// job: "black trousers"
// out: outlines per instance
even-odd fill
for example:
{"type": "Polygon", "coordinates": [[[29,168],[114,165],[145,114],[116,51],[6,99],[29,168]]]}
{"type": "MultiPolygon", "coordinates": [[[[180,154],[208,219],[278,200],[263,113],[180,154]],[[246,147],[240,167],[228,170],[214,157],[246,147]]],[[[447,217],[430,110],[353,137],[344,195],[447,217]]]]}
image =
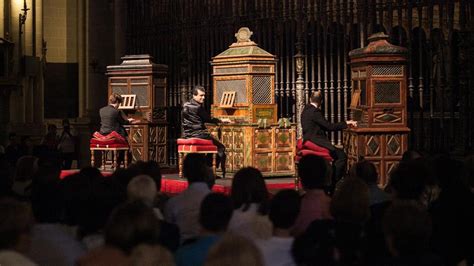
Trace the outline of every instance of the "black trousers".
{"type": "Polygon", "coordinates": [[[225,167],[226,162],[226,158],[225,147],[222,143],[211,135],[202,135],[204,136],[199,136],[199,138],[212,140],[213,144],[218,147],[217,148],[216,168],[221,168],[223,175],[223,177],[225,177],[226,169],[226,165],[225,167]]]}
{"type": "Polygon", "coordinates": [[[333,164],[333,175],[332,182],[331,186],[335,186],[335,185],[344,175],[346,171],[347,163],[347,156],[345,152],[341,149],[337,148],[333,148],[335,149],[330,152],[331,157],[334,159],[333,164]]]}

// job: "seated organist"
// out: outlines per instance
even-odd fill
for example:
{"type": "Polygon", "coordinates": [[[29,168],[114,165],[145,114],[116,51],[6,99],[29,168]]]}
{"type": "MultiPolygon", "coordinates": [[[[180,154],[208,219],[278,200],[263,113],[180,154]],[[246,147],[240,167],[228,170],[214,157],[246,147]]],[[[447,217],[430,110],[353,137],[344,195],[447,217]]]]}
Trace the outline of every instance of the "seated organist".
{"type": "Polygon", "coordinates": [[[218,151],[217,155],[216,168],[221,164],[221,169],[224,175],[225,173],[225,161],[226,157],[225,150],[225,146],[211,135],[207,129],[204,123],[212,123],[216,124],[221,122],[225,122],[216,118],[212,118],[208,112],[204,109],[203,105],[205,97],[205,89],[201,86],[195,86],[192,91],[192,99],[191,99],[183,105],[182,113],[183,125],[183,138],[198,138],[212,140],[213,144],[217,146],[218,151]]]}
{"type": "Polygon", "coordinates": [[[100,109],[100,116],[101,122],[100,133],[105,136],[109,134],[114,131],[121,135],[125,140],[127,136],[126,130],[122,125],[139,122],[132,118],[128,118],[123,112],[118,109],[123,100],[121,95],[117,93],[112,93],[109,97],[108,101],[110,101],[108,105],[100,109]]]}
{"type": "Polygon", "coordinates": [[[335,147],[328,139],[326,133],[328,131],[336,131],[344,129],[350,126],[357,127],[357,122],[352,120],[335,123],[331,123],[325,119],[321,109],[323,98],[322,92],[318,90],[311,93],[310,102],[303,110],[301,116],[301,123],[303,131],[303,141],[310,141],[317,145],[329,150],[330,154],[334,161],[333,165],[335,169],[333,175],[332,186],[343,176],[346,168],[347,156],[343,150],[335,147]]]}

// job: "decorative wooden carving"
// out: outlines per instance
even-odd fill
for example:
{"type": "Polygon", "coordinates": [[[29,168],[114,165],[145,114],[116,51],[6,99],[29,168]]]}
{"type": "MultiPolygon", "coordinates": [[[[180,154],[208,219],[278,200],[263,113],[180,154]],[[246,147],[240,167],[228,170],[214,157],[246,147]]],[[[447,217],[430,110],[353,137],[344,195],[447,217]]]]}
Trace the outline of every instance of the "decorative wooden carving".
{"type": "Polygon", "coordinates": [[[264,176],[290,176],[294,175],[295,168],[294,163],[294,158],[296,150],[296,126],[294,124],[287,128],[281,128],[275,124],[269,124],[267,128],[260,128],[255,124],[248,124],[240,123],[238,124],[226,124],[219,126],[209,126],[210,130],[214,137],[219,138],[226,147],[226,152],[227,156],[226,167],[227,172],[233,173],[246,166],[251,166],[261,170],[264,176]]]}
{"type": "Polygon", "coordinates": [[[247,123],[254,123],[261,119],[267,119],[269,123],[276,123],[277,113],[277,106],[275,102],[274,82],[275,72],[275,56],[262,49],[254,42],[250,40],[252,33],[248,28],[241,28],[235,35],[238,41],[234,43],[228,49],[213,58],[212,64],[213,68],[213,81],[214,103],[212,107],[213,116],[220,118],[228,118],[233,121],[237,121],[247,123]],[[219,102],[227,92],[235,92],[233,108],[229,110],[229,106],[219,102]]]}
{"type": "Polygon", "coordinates": [[[381,178],[379,183],[383,187],[388,181],[389,175],[401,158],[403,153],[407,150],[407,144],[408,134],[410,130],[407,126],[407,111],[406,100],[407,96],[406,49],[388,43],[388,36],[380,32],[371,36],[367,47],[354,50],[349,53],[351,59],[352,83],[353,92],[350,106],[352,119],[358,120],[358,128],[350,128],[344,131],[344,136],[343,140],[345,149],[348,155],[349,168],[362,157],[374,163],[381,178]]]}

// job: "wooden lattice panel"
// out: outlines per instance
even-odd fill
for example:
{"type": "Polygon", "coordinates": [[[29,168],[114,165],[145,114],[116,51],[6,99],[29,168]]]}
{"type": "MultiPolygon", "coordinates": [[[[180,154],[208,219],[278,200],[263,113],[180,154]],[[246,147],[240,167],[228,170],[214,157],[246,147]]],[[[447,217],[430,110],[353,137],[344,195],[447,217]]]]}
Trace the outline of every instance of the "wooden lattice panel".
{"type": "Polygon", "coordinates": [[[366,136],[366,142],[365,140],[366,146],[366,156],[380,156],[381,141],[380,136],[381,135],[370,135],[366,136]]]}
{"type": "Polygon", "coordinates": [[[401,135],[396,134],[394,135],[387,135],[386,138],[387,139],[386,146],[386,155],[393,156],[401,156],[402,154],[401,135]]]}

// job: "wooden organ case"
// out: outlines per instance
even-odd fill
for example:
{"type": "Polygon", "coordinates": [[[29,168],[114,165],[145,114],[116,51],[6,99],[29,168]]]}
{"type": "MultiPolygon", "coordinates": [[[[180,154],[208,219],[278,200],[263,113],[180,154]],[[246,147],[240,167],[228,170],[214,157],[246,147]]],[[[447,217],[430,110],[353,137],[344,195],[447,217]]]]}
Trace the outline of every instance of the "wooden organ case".
{"type": "Polygon", "coordinates": [[[388,36],[383,33],[378,33],[369,37],[369,43],[366,47],[353,50],[349,53],[351,65],[352,92],[351,107],[351,118],[358,121],[358,128],[349,128],[344,131],[344,147],[347,154],[349,167],[358,161],[362,157],[374,163],[378,171],[380,178],[379,185],[385,186],[390,173],[399,162],[403,154],[407,149],[408,134],[410,130],[407,126],[407,110],[406,106],[407,90],[406,48],[393,45],[388,42],[388,36]]]}
{"type": "Polygon", "coordinates": [[[138,124],[126,125],[132,158],[132,162],[153,160],[157,162],[162,166],[167,165],[167,121],[166,117],[167,95],[167,75],[168,67],[165,65],[153,63],[151,55],[127,55],[122,58],[122,64],[107,66],[108,84],[108,91],[109,95],[114,92],[123,96],[128,101],[119,107],[126,113],[128,117],[140,120],[138,124]]]}
{"type": "Polygon", "coordinates": [[[212,113],[214,117],[230,119],[231,123],[218,126],[209,126],[211,133],[225,145],[227,158],[226,165],[227,172],[235,172],[243,167],[250,166],[257,168],[266,176],[279,176],[294,175],[294,164],[296,129],[294,124],[277,122],[277,107],[274,94],[275,64],[275,56],[262,49],[254,42],[249,39],[252,34],[248,28],[241,28],[236,35],[237,41],[226,50],[213,58],[212,62],[213,74],[213,97],[212,113]],[[226,96],[232,95],[230,103],[226,96]]]}

